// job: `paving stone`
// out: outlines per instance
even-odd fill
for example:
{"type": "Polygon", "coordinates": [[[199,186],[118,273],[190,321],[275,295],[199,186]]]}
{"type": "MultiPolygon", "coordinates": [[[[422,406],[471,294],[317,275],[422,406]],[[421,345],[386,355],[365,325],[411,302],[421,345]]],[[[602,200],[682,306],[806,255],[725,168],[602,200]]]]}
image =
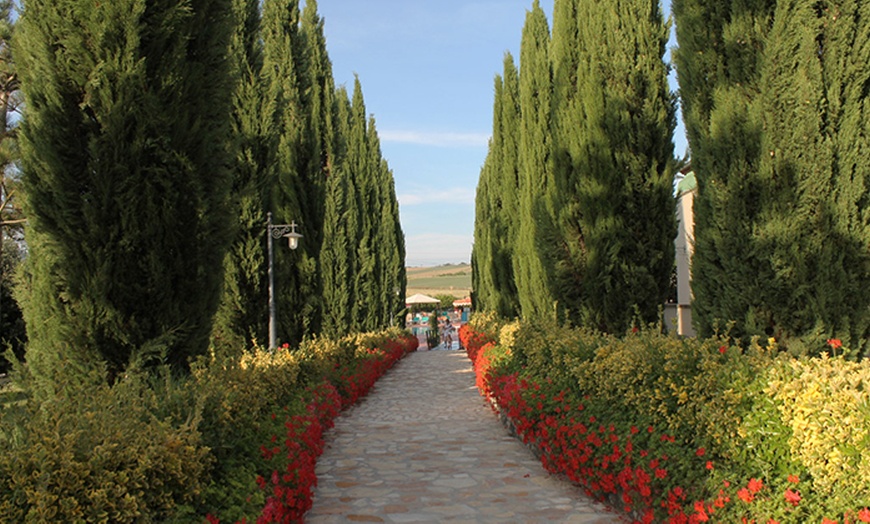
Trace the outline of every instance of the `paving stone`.
{"type": "Polygon", "coordinates": [[[318,485],[314,494],[314,505],[304,519],[309,524],[352,522],[417,523],[423,522],[482,523],[524,522],[557,522],[581,524],[604,524],[628,522],[602,505],[588,498],[581,489],[547,473],[522,443],[510,436],[475,387],[471,363],[462,351],[419,351],[409,355],[382,377],[364,401],[348,409],[337,419],[335,428],[326,434],[326,449],[317,464],[318,485]]]}

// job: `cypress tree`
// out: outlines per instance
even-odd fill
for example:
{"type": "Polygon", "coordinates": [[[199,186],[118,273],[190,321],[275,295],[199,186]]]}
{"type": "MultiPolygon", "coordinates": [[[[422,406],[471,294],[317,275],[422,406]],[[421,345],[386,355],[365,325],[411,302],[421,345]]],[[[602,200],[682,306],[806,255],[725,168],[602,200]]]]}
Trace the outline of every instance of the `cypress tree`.
{"type": "MultiPolygon", "coordinates": [[[[497,181],[494,173],[497,169],[498,160],[496,156],[495,137],[498,127],[497,123],[493,129],[493,136],[489,141],[487,155],[481,170],[476,190],[475,203],[475,225],[471,259],[472,271],[472,287],[474,291],[474,302],[475,308],[481,311],[495,311],[495,297],[498,291],[493,281],[492,266],[493,253],[495,211],[492,207],[493,192],[498,190],[497,181]]],[[[500,76],[496,76],[495,87],[494,120],[498,121],[503,82],[500,76]]]]}
{"type": "Polygon", "coordinates": [[[761,207],[750,242],[760,270],[756,277],[761,294],[749,299],[749,315],[743,328],[749,334],[767,333],[796,354],[826,350],[825,339],[840,338],[851,348],[863,353],[867,350],[870,325],[870,215],[866,212],[868,200],[868,136],[866,86],[870,77],[870,50],[853,44],[867,39],[870,29],[866,22],[870,9],[861,2],[824,2],[816,5],[793,1],[779,1],[768,37],[761,74],[760,108],[763,131],[758,171],[761,207]]]}
{"type": "Polygon", "coordinates": [[[352,273],[354,294],[352,299],[351,332],[364,331],[367,321],[367,306],[366,299],[371,296],[368,282],[374,275],[374,262],[368,239],[370,232],[370,219],[367,215],[369,198],[371,176],[367,143],[367,118],[361,85],[358,78],[355,79],[351,102],[351,109],[345,161],[344,166],[351,177],[355,189],[354,194],[353,211],[356,228],[351,248],[354,252],[354,265],[352,273]]]}
{"type": "Polygon", "coordinates": [[[27,108],[21,131],[22,168],[27,191],[29,260],[23,303],[29,338],[28,361],[33,374],[47,387],[59,371],[72,376],[75,366],[104,362],[111,380],[133,360],[164,352],[169,363],[183,369],[191,356],[205,352],[221,291],[223,258],[228,242],[230,180],[226,150],[232,88],[227,61],[232,16],[230,0],[194,0],[160,3],[125,0],[88,4],[72,0],[29,0],[21,16],[16,50],[27,108]],[[57,362],[62,351],[73,365],[61,369],[57,362]]]}
{"type": "Polygon", "coordinates": [[[337,174],[341,179],[329,183],[326,231],[339,233],[335,239],[326,237],[327,256],[335,268],[324,272],[324,295],[326,299],[326,325],[329,333],[339,333],[370,331],[386,327],[398,309],[405,291],[404,238],[399,221],[398,207],[391,170],[382,156],[374,119],[367,117],[360,81],[356,78],[350,106],[346,102],[347,97],[342,89],[339,96],[338,119],[340,153],[337,174]]]}
{"type": "Polygon", "coordinates": [[[550,57],[554,80],[554,91],[551,104],[553,145],[552,151],[554,182],[547,198],[554,213],[554,225],[558,230],[558,249],[554,250],[554,278],[562,313],[566,317],[579,322],[582,311],[588,311],[588,298],[584,293],[587,253],[584,233],[581,229],[581,202],[578,194],[583,174],[575,164],[581,155],[585,115],[581,103],[579,91],[581,58],[585,52],[581,27],[591,22],[589,14],[581,11],[580,0],[560,0],[554,3],[553,32],[550,57]]]}
{"type": "Polygon", "coordinates": [[[822,350],[825,338],[836,337],[862,352],[867,350],[867,263],[866,172],[861,151],[867,151],[863,104],[867,70],[865,49],[852,43],[866,37],[866,7],[859,2],[803,4],[798,2],[732,2],[715,8],[692,1],[683,0],[674,4],[680,48],[675,56],[699,191],[696,203],[696,247],[693,269],[694,312],[702,335],[733,325],[731,333],[737,337],[772,336],[797,353],[822,350]]]}
{"type": "Polygon", "coordinates": [[[233,97],[232,131],[234,156],[232,164],[233,180],[232,193],[236,224],[232,243],[225,260],[225,277],[223,297],[215,321],[213,336],[215,347],[222,351],[237,352],[256,341],[263,343],[267,342],[267,306],[266,257],[264,237],[266,219],[265,215],[269,202],[265,176],[273,159],[272,151],[267,147],[271,127],[263,107],[263,90],[260,78],[262,67],[262,48],[260,40],[260,13],[258,0],[234,0],[235,27],[229,54],[237,82],[233,97]]]}
{"type": "Polygon", "coordinates": [[[300,81],[300,92],[305,116],[302,146],[297,164],[305,197],[301,202],[301,212],[306,224],[307,235],[301,264],[302,290],[302,320],[305,335],[318,333],[322,330],[323,314],[323,287],[320,264],[325,215],[325,197],[327,181],[334,164],[334,98],[335,90],[331,61],[327,53],[323,19],[318,14],[316,0],[307,0],[303,11],[299,32],[301,44],[302,67],[300,81]]]}
{"type": "MultiPolygon", "coordinates": [[[[758,173],[763,127],[759,102],[761,63],[775,5],[775,0],[734,1],[713,3],[694,0],[675,0],[673,6],[679,47],[674,53],[680,87],[683,114],[692,155],[692,164],[698,184],[698,194],[694,202],[695,220],[695,249],[693,257],[693,317],[701,335],[706,336],[726,328],[727,323],[735,321],[742,326],[756,323],[750,304],[761,292],[756,277],[761,268],[749,242],[761,207],[761,184],[758,173]]],[[[739,326],[733,334],[741,337],[749,332],[739,326]]]]}
{"type": "Polygon", "coordinates": [[[547,19],[537,0],[535,0],[531,11],[527,12],[521,43],[519,85],[521,115],[519,149],[519,219],[514,270],[521,310],[524,317],[539,317],[551,314],[556,303],[553,275],[555,271],[552,259],[557,250],[558,239],[552,209],[548,208],[546,196],[553,191],[551,147],[552,141],[550,114],[551,110],[552,79],[548,51],[550,37],[547,19]]]}
{"type": "MultiPolygon", "coordinates": [[[[380,237],[379,232],[380,208],[383,196],[380,181],[381,162],[379,140],[376,132],[374,118],[370,115],[365,121],[364,160],[364,177],[360,179],[360,191],[362,235],[359,247],[359,259],[361,263],[357,277],[357,290],[359,303],[360,324],[358,329],[362,331],[371,331],[382,327],[384,299],[380,278],[383,272],[383,254],[378,241],[380,237]]],[[[358,113],[359,118],[364,117],[364,113],[358,113]]]]}
{"type": "MultiPolygon", "coordinates": [[[[701,335],[706,336],[723,329],[729,321],[754,323],[750,309],[751,296],[760,292],[756,278],[761,269],[749,243],[761,205],[761,185],[758,175],[762,130],[759,102],[761,61],[776,1],[766,0],[721,2],[714,4],[692,0],[677,0],[673,5],[679,47],[674,53],[680,85],[684,119],[692,152],[692,163],[698,184],[698,195],[695,200],[695,249],[693,257],[693,317],[701,335]]],[[[741,327],[734,334],[740,336],[747,334],[741,327]]]]}
{"type": "Polygon", "coordinates": [[[274,224],[287,224],[295,220],[303,237],[297,250],[290,250],[278,243],[274,252],[275,285],[278,337],[283,343],[296,344],[308,333],[312,333],[314,317],[318,308],[316,262],[315,254],[319,252],[316,215],[307,199],[316,197],[317,191],[308,183],[311,179],[309,142],[308,113],[304,97],[307,62],[304,40],[300,32],[300,13],[298,0],[268,0],[263,5],[263,35],[264,55],[263,78],[265,84],[267,112],[271,117],[270,146],[276,154],[271,173],[267,178],[274,224]]]}
{"type": "Polygon", "coordinates": [[[352,171],[346,161],[346,141],[350,134],[351,103],[346,88],[340,87],[335,97],[336,115],[335,121],[336,137],[334,159],[334,165],[327,182],[326,193],[323,244],[321,259],[324,309],[323,332],[331,336],[341,336],[350,332],[353,324],[353,305],[356,299],[354,275],[356,263],[356,235],[358,231],[356,199],[356,185],[352,171]]]}
{"type": "Polygon", "coordinates": [[[489,145],[489,151],[481,174],[476,197],[475,243],[473,253],[473,287],[476,293],[475,300],[476,308],[494,311],[504,317],[515,317],[519,312],[519,303],[514,275],[513,249],[518,225],[514,217],[518,204],[518,162],[519,86],[518,73],[512,56],[507,52],[504,61],[504,74],[495,78],[495,100],[493,110],[493,135],[489,145]]]}
{"type": "Polygon", "coordinates": [[[672,190],[674,105],[667,83],[667,66],[662,60],[668,35],[657,0],[612,0],[605,2],[579,0],[584,19],[579,26],[579,48],[583,49],[576,76],[577,88],[576,99],[568,98],[567,110],[576,112],[572,126],[562,128],[562,139],[571,141],[567,147],[570,158],[570,168],[561,172],[560,184],[567,189],[558,194],[576,194],[579,213],[572,216],[561,215],[562,237],[570,240],[576,230],[582,231],[583,279],[582,323],[610,332],[621,332],[629,327],[636,309],[643,321],[652,322],[658,319],[659,309],[666,297],[673,263],[676,230],[672,190]]]}
{"type": "Polygon", "coordinates": [[[519,153],[521,109],[520,100],[519,74],[512,55],[506,52],[503,62],[503,89],[500,114],[501,120],[500,142],[501,152],[498,172],[501,189],[499,190],[500,200],[501,231],[494,257],[494,282],[498,292],[497,311],[507,319],[520,315],[520,305],[514,269],[516,264],[514,260],[519,224],[516,211],[519,207],[519,153]]]}
{"type": "MultiPolygon", "coordinates": [[[[396,195],[393,174],[382,154],[379,146],[373,148],[380,160],[377,172],[380,197],[377,207],[371,213],[378,215],[376,243],[381,259],[379,280],[380,294],[380,301],[372,306],[380,306],[380,314],[376,328],[384,328],[395,322],[395,317],[399,310],[403,308],[406,286],[405,252],[404,235],[401,227],[398,201],[396,195]]],[[[376,139],[374,120],[371,129],[376,139]]],[[[380,144],[378,140],[374,144],[380,144]]]]}

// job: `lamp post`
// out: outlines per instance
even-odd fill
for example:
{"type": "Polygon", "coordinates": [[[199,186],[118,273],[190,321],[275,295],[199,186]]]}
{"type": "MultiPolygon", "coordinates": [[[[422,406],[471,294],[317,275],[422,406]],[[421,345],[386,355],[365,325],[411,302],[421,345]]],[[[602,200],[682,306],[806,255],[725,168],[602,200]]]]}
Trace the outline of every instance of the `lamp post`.
{"type": "MultiPolygon", "coordinates": [[[[391,306],[390,308],[391,316],[390,327],[394,327],[395,306],[391,306]]],[[[393,291],[398,301],[398,298],[400,294],[400,290],[398,286],[394,286],[393,291]]]]}
{"type": "Polygon", "coordinates": [[[303,236],[296,231],[297,224],[294,221],[289,224],[272,225],[272,212],[267,212],[267,240],[268,262],[268,286],[269,314],[269,349],[275,349],[277,345],[276,311],[274,285],[273,239],[284,237],[288,238],[289,248],[294,251],[298,246],[299,240],[303,236]]]}

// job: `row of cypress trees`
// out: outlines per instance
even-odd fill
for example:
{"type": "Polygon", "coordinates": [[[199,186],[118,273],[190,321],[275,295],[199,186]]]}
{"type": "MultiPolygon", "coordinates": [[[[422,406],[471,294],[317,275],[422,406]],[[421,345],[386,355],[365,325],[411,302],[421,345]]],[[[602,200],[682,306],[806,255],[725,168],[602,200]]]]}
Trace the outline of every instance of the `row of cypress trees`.
{"type": "MultiPolygon", "coordinates": [[[[678,45],[674,57],[698,194],[695,203],[695,248],[692,268],[695,323],[701,335],[727,334],[745,340],[755,336],[772,339],[795,354],[818,353],[834,338],[862,356],[870,349],[870,112],[870,4],[856,0],[805,2],[798,0],[673,0],[678,45]]],[[[478,306],[506,315],[541,316],[553,307],[568,319],[613,332],[625,328],[635,305],[644,320],[651,320],[663,297],[672,262],[673,206],[671,196],[673,108],[664,77],[667,70],[661,59],[667,32],[655,0],[555,0],[552,36],[537,2],[528,15],[522,41],[519,73],[508,55],[502,76],[496,78],[493,137],[479,183],[473,261],[478,306]]]]}
{"type": "Polygon", "coordinates": [[[699,190],[696,202],[696,249],[693,264],[694,315],[703,335],[730,328],[735,335],[773,337],[797,353],[818,352],[829,338],[837,338],[861,355],[870,349],[870,143],[870,3],[854,0],[805,2],[798,0],[731,0],[713,3],[701,0],[674,0],[673,6],[679,45],[675,57],[688,137],[699,190]]]}
{"type": "Polygon", "coordinates": [[[503,74],[496,77],[493,134],[480,178],[476,200],[475,240],[472,258],[476,306],[507,316],[552,317],[613,332],[625,331],[634,320],[654,321],[667,293],[673,260],[673,240],[676,234],[672,185],[675,103],[667,85],[668,66],[662,61],[669,33],[656,0],[556,0],[551,34],[546,16],[536,0],[528,13],[522,35],[519,68],[510,54],[505,57],[503,74]]]}
{"type": "Polygon", "coordinates": [[[75,0],[27,0],[18,25],[14,48],[26,104],[21,130],[21,164],[26,191],[28,257],[18,295],[28,328],[27,362],[34,375],[50,385],[80,366],[105,365],[111,380],[132,363],[158,358],[180,369],[214,343],[216,349],[236,351],[267,338],[266,213],[272,211],[276,223],[298,222],[304,236],[298,250],[275,249],[279,339],[290,344],[325,331],[334,334],[385,327],[397,305],[395,286],[404,291],[404,248],[391,174],[381,154],[373,119],[367,118],[358,79],[351,100],[344,88],[335,87],[316,1],[308,0],[302,13],[298,0],[117,0],[110,2],[82,2],[75,0]]]}

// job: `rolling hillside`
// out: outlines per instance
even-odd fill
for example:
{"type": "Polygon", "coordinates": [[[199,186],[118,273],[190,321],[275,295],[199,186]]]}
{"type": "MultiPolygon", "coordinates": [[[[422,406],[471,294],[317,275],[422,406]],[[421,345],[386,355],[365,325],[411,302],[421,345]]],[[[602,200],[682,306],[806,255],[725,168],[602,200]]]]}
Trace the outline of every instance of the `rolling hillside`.
{"type": "Polygon", "coordinates": [[[431,267],[412,267],[406,268],[407,274],[407,296],[419,293],[430,295],[445,294],[451,294],[458,298],[463,298],[469,296],[471,289],[471,266],[467,264],[449,264],[431,267]]]}

